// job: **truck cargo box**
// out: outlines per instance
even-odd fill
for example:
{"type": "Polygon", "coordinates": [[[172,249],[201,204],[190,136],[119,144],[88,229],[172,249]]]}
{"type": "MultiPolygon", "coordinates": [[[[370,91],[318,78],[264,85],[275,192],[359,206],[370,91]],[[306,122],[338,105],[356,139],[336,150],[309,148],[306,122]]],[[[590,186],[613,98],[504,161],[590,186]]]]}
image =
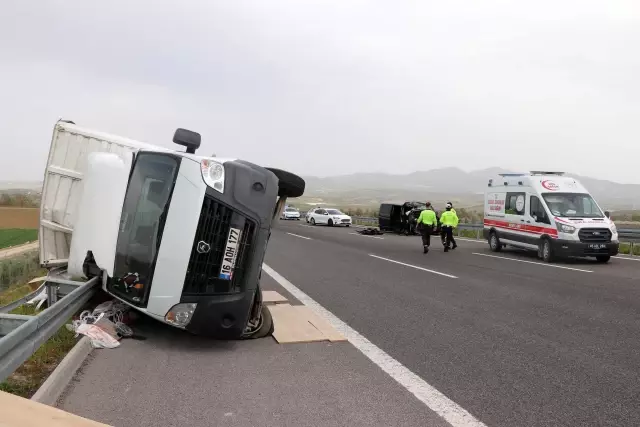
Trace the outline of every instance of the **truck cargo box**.
{"type": "Polygon", "coordinates": [[[130,164],[133,153],[141,149],[167,150],[146,143],[81,128],[71,122],[59,120],[55,125],[43,183],[39,231],[40,261],[43,266],[50,267],[66,264],[69,257],[71,241],[77,209],[83,186],[83,177],[86,172],[89,154],[95,152],[114,153],[130,164]]]}

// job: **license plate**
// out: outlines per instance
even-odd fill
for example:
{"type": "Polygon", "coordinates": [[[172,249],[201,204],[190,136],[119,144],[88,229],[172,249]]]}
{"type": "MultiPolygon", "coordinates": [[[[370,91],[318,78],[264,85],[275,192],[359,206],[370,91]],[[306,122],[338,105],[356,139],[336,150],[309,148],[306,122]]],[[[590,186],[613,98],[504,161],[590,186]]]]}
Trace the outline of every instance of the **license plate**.
{"type": "Polygon", "coordinates": [[[241,230],[236,228],[230,228],[224,252],[219,277],[220,279],[231,280],[232,278],[237,257],[238,245],[241,235],[241,230]]]}
{"type": "Polygon", "coordinates": [[[590,244],[587,246],[591,249],[602,249],[606,248],[606,245],[604,244],[590,244]]]}

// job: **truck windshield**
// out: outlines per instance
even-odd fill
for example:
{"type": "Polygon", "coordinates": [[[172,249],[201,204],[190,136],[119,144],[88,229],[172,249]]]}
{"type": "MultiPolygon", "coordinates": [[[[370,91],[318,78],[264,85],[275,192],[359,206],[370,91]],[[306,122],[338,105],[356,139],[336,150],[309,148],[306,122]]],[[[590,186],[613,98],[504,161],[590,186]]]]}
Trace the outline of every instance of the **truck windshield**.
{"type": "Polygon", "coordinates": [[[604,215],[590,195],[585,193],[543,193],[542,195],[550,211],[553,216],[573,218],[602,218],[604,215]]]}
{"type": "Polygon", "coordinates": [[[114,270],[113,291],[136,305],[145,305],[148,294],[164,224],[179,165],[179,159],[170,155],[145,152],[138,154],[129,183],[123,206],[117,244],[114,270]]]}

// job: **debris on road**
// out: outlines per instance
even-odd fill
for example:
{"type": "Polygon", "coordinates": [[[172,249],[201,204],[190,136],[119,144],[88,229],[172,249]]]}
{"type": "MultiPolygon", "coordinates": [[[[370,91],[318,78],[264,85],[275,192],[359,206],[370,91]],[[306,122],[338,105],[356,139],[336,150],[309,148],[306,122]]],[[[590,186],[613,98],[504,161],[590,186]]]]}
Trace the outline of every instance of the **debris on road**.
{"type": "Polygon", "coordinates": [[[78,320],[74,320],[67,328],[72,331],[90,337],[93,348],[115,348],[120,345],[119,340],[122,338],[128,338],[143,339],[145,338],[134,335],[133,330],[125,323],[125,316],[130,308],[127,305],[115,300],[103,302],[92,311],[86,310],[81,313],[78,320]]]}
{"type": "Polygon", "coordinates": [[[381,235],[385,234],[380,230],[381,229],[370,227],[362,229],[361,229],[357,231],[359,234],[366,235],[381,235]]]}

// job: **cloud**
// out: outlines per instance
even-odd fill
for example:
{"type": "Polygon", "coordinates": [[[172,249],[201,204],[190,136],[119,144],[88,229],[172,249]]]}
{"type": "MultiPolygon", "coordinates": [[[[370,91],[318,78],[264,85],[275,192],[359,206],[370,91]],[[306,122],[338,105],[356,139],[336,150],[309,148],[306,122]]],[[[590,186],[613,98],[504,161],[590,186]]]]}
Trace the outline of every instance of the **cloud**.
{"type": "Polygon", "coordinates": [[[437,1],[249,1],[112,1],[99,4],[76,0],[28,2],[12,0],[2,6],[8,18],[0,30],[1,133],[0,179],[39,179],[43,174],[52,126],[60,116],[86,126],[169,147],[176,127],[186,127],[203,133],[203,152],[237,157],[306,174],[326,175],[364,171],[402,172],[454,165],[468,170],[492,166],[527,169],[552,168],[628,182],[640,182],[633,169],[639,156],[640,70],[640,8],[632,1],[437,1]]]}

